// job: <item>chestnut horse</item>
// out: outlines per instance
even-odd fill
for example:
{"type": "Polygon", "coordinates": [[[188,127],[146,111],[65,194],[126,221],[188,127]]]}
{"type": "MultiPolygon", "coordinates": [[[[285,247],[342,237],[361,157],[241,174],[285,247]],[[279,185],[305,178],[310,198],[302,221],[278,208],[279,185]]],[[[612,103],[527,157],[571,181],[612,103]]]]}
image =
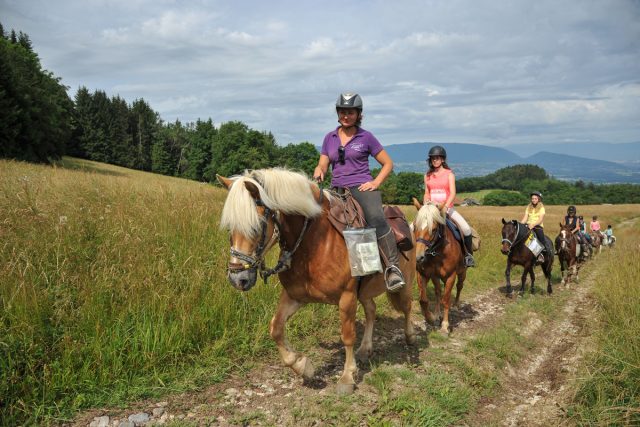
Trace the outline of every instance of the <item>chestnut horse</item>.
{"type": "MultiPolygon", "coordinates": [[[[524,294],[527,273],[531,280],[531,288],[530,292],[534,294],[535,275],[534,268],[536,264],[536,256],[526,247],[525,242],[531,232],[526,224],[521,223],[516,220],[506,221],[503,217],[502,221],[503,225],[501,233],[502,235],[502,243],[501,252],[507,256],[507,264],[505,272],[507,295],[511,296],[512,290],[510,279],[510,274],[512,265],[519,265],[523,266],[524,270],[521,277],[521,282],[520,295],[524,294]]],[[[549,238],[545,235],[546,242],[540,242],[546,245],[547,251],[544,262],[541,264],[543,272],[547,280],[547,293],[552,295],[551,274],[553,265],[554,257],[552,253],[552,243],[549,238]]]]}
{"type": "Polygon", "coordinates": [[[434,326],[441,319],[440,333],[449,334],[449,313],[451,302],[451,293],[455,282],[456,286],[456,295],[454,305],[458,307],[460,294],[464,284],[467,269],[464,264],[464,255],[460,243],[456,241],[452,232],[445,222],[445,213],[440,211],[435,204],[429,203],[422,205],[417,199],[413,198],[413,203],[418,211],[413,224],[413,230],[416,243],[416,261],[417,279],[420,291],[420,306],[426,321],[434,326]],[[430,312],[427,295],[427,286],[430,279],[433,283],[435,290],[435,316],[430,312]],[[441,289],[441,280],[444,281],[444,295],[441,289]],[[444,313],[441,312],[441,304],[444,308],[444,313]]]}
{"type": "MultiPolygon", "coordinates": [[[[383,274],[375,274],[360,278],[352,277],[347,250],[342,234],[333,227],[328,218],[331,197],[328,191],[322,190],[305,175],[280,168],[249,171],[238,177],[226,178],[218,176],[218,180],[229,190],[222,212],[220,226],[230,232],[231,257],[228,267],[228,279],[235,288],[246,292],[255,285],[258,273],[264,276],[277,272],[282,288],[278,305],[270,324],[270,334],[276,344],[284,364],[307,381],[314,376],[314,366],[309,358],[291,348],[285,336],[286,322],[299,308],[310,302],[338,305],[341,324],[341,336],[346,355],[343,372],[337,384],[338,393],[350,393],[354,391],[357,367],[354,355],[354,346],[356,338],[356,314],[358,300],[363,305],[366,317],[363,338],[356,355],[360,358],[369,358],[373,349],[372,338],[376,307],[373,298],[386,291],[383,274]],[[279,235],[280,257],[277,267],[267,271],[263,263],[268,242],[275,233],[279,235]]],[[[411,320],[412,288],[415,272],[415,250],[410,250],[400,257],[400,266],[407,285],[397,293],[387,293],[388,298],[395,309],[402,312],[405,318],[404,327],[406,343],[413,344],[417,341],[411,320]]]]}
{"type": "Polygon", "coordinates": [[[555,240],[555,248],[560,262],[562,279],[560,285],[569,284],[574,276],[577,282],[578,280],[578,271],[579,261],[582,249],[577,237],[572,231],[572,226],[560,223],[560,231],[555,240]]]}

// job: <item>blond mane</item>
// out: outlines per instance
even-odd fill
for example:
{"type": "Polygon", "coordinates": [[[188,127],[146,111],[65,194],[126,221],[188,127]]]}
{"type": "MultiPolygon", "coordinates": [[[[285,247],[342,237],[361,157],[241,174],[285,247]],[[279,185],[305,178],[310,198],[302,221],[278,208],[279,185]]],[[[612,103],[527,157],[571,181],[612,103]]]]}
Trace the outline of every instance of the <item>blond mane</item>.
{"type": "Polygon", "coordinates": [[[445,219],[435,204],[427,203],[422,206],[418,212],[414,222],[418,230],[432,230],[436,224],[445,224],[445,219]]]}
{"type": "Polygon", "coordinates": [[[258,188],[262,202],[270,209],[284,213],[300,215],[310,218],[316,218],[322,211],[322,207],[315,198],[312,189],[315,183],[302,173],[295,172],[282,168],[273,168],[247,171],[241,176],[231,178],[234,182],[231,187],[222,211],[220,227],[233,232],[237,232],[250,239],[256,238],[261,229],[261,219],[256,210],[256,203],[245,186],[245,182],[250,182],[258,188]]]}

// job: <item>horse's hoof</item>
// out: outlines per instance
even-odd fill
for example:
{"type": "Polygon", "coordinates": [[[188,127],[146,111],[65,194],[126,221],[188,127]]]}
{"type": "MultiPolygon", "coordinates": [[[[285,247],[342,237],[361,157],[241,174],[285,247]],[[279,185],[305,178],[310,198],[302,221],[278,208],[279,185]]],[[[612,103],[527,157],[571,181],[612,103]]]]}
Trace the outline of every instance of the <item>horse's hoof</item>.
{"type": "Polygon", "coordinates": [[[417,341],[417,338],[415,332],[414,334],[408,335],[405,336],[406,342],[407,345],[412,346],[416,345],[417,341]]]}
{"type": "Polygon", "coordinates": [[[336,387],[336,394],[344,396],[353,394],[353,393],[355,389],[355,384],[350,384],[338,383],[336,387]]]}
{"type": "Polygon", "coordinates": [[[449,331],[448,327],[446,328],[441,328],[440,327],[439,332],[442,336],[447,337],[450,335],[450,331],[449,331]]]}
{"type": "Polygon", "coordinates": [[[367,362],[372,354],[372,350],[370,349],[359,349],[356,353],[356,359],[359,361],[363,362],[367,362]]]}
{"type": "Polygon", "coordinates": [[[305,357],[306,360],[304,365],[304,369],[302,375],[303,379],[305,380],[309,380],[313,379],[315,374],[315,370],[313,364],[310,359],[306,358],[305,357]]]}

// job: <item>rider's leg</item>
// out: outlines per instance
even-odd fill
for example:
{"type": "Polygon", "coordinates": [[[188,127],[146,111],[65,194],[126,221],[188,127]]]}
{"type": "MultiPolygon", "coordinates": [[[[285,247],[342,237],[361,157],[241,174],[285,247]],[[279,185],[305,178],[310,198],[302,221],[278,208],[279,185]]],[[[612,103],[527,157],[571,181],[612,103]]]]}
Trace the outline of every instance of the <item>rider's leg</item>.
{"type": "Polygon", "coordinates": [[[386,220],[382,208],[381,192],[377,191],[368,191],[362,192],[358,191],[357,187],[350,187],[351,193],[361,206],[368,226],[376,228],[376,232],[378,244],[386,268],[384,274],[387,289],[392,292],[398,291],[405,286],[404,278],[399,266],[399,256],[394,234],[386,220]]]}
{"type": "Polygon", "coordinates": [[[546,244],[546,240],[544,234],[543,228],[539,226],[537,226],[533,228],[533,230],[536,235],[536,237],[539,241],[543,248],[541,252],[538,256],[538,261],[543,262],[544,262],[544,255],[547,251],[546,244]]]}
{"type": "Polygon", "coordinates": [[[465,266],[470,267],[475,267],[475,262],[473,256],[472,233],[471,228],[461,214],[457,212],[454,208],[450,208],[448,212],[450,217],[458,226],[463,235],[464,246],[466,250],[465,260],[465,266]]]}

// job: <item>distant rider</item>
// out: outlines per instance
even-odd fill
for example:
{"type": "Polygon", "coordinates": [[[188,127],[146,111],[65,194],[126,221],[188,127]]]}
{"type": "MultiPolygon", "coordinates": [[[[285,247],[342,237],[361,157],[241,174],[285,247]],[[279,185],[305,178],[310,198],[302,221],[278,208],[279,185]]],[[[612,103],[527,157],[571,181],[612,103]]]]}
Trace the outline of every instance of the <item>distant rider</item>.
{"type": "Polygon", "coordinates": [[[530,194],[530,204],[526,207],[524,215],[521,222],[527,224],[528,228],[532,230],[543,247],[542,252],[538,255],[537,260],[538,262],[543,263],[545,259],[545,253],[547,253],[546,241],[543,229],[543,221],[545,214],[545,209],[542,200],[542,193],[535,191],[530,194]]]}
{"type": "Polygon", "coordinates": [[[576,207],[572,205],[567,208],[567,214],[565,217],[565,225],[569,225],[571,228],[571,232],[577,236],[578,242],[581,246],[581,253],[584,254],[587,252],[587,242],[580,232],[580,226],[578,217],[576,215],[576,207]]]}

